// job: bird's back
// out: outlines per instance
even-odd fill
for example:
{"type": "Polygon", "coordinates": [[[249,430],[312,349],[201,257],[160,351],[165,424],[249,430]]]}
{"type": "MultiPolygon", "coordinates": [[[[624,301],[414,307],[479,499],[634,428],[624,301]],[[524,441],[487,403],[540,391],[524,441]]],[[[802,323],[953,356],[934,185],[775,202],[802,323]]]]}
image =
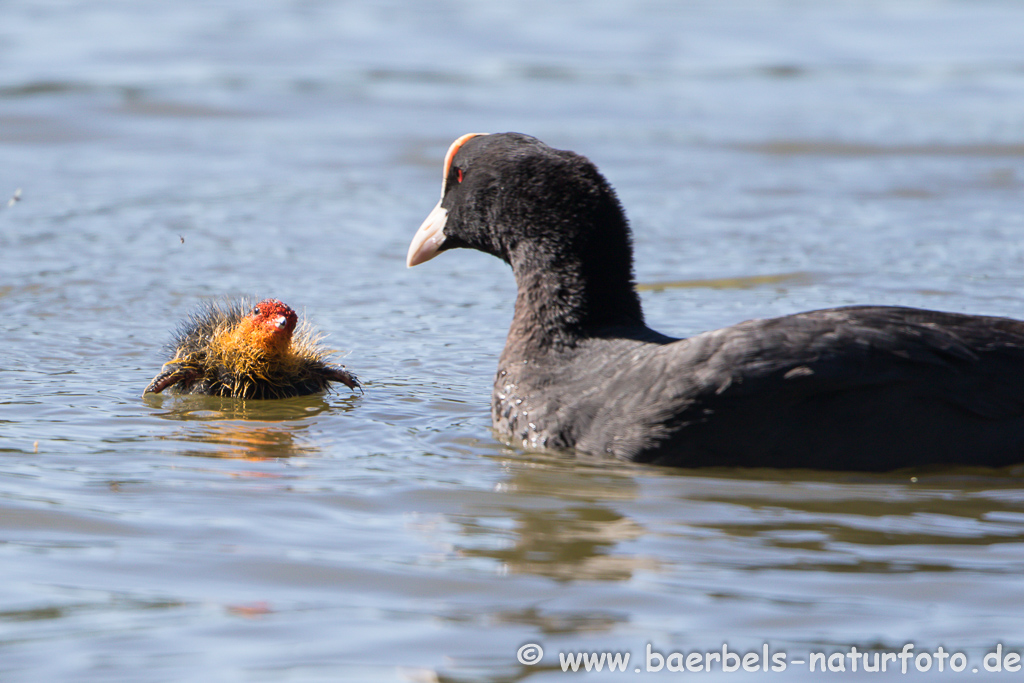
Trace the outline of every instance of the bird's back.
{"type": "Polygon", "coordinates": [[[757,466],[876,470],[937,463],[963,463],[1000,466],[1024,460],[1024,323],[1014,320],[891,307],[853,307],[808,312],[780,318],[751,321],[677,341],[642,341],[643,334],[597,336],[554,358],[504,363],[495,386],[495,425],[530,445],[569,448],[643,462],[683,466],[757,466]]]}

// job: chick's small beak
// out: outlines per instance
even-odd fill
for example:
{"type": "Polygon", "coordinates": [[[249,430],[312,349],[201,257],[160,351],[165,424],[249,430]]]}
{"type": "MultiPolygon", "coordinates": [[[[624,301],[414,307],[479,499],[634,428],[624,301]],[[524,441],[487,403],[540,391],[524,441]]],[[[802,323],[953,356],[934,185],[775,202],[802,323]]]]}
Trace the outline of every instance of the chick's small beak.
{"type": "Polygon", "coordinates": [[[285,329],[287,325],[287,320],[286,316],[281,315],[276,318],[273,322],[274,326],[280,329],[285,329]]]}
{"type": "Polygon", "coordinates": [[[425,262],[437,255],[446,237],[444,231],[448,216],[448,212],[439,202],[429,214],[414,236],[409,248],[407,256],[407,266],[412,267],[425,262]]]}

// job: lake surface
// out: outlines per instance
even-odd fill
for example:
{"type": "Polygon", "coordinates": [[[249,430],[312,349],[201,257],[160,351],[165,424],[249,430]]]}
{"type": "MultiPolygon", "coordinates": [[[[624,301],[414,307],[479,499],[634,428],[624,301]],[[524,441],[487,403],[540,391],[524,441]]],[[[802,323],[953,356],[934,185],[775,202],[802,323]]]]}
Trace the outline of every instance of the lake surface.
{"type": "MultiPolygon", "coordinates": [[[[488,421],[491,382],[512,310],[513,278],[500,261],[474,252],[453,252],[410,271],[403,266],[408,241],[438,197],[443,153],[462,132],[516,130],[591,157],[615,186],[632,220],[647,321],[661,332],[683,336],[753,318],[854,303],[899,304],[1024,318],[1024,4],[1008,2],[437,2],[11,2],[0,7],[0,677],[4,681],[563,681],[559,653],[630,652],[628,672],[593,674],[592,680],[680,676],[672,652],[786,653],[785,679],[808,680],[811,653],[961,651],[969,674],[990,651],[1024,652],[1024,492],[1021,471],[943,470],[874,475],[763,470],[677,471],[518,450],[494,438],[488,421]],[[365,385],[365,391],[263,403],[142,395],[178,320],[203,300],[240,295],[281,297],[315,323],[365,385]],[[520,664],[516,653],[531,643],[546,651],[538,665],[520,664]]],[[[731,678],[719,662],[705,679],[731,678]]]]}

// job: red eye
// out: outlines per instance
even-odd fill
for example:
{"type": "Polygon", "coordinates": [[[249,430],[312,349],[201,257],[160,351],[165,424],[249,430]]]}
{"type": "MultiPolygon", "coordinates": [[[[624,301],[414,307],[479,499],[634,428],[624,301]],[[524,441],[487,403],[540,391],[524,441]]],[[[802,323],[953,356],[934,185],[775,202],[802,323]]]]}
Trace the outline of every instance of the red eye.
{"type": "Polygon", "coordinates": [[[460,183],[463,181],[463,171],[461,168],[457,169],[457,182],[460,183]]]}

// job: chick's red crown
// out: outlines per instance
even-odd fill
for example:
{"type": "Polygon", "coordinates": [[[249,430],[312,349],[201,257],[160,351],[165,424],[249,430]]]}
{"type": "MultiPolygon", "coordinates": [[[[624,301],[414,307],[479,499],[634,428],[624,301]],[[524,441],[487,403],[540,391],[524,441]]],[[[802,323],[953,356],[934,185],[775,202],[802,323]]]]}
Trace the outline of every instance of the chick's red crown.
{"type": "Polygon", "coordinates": [[[255,327],[261,327],[270,333],[283,332],[290,336],[297,324],[297,315],[294,310],[279,300],[275,299],[269,299],[260,302],[254,307],[249,317],[255,327]]]}

